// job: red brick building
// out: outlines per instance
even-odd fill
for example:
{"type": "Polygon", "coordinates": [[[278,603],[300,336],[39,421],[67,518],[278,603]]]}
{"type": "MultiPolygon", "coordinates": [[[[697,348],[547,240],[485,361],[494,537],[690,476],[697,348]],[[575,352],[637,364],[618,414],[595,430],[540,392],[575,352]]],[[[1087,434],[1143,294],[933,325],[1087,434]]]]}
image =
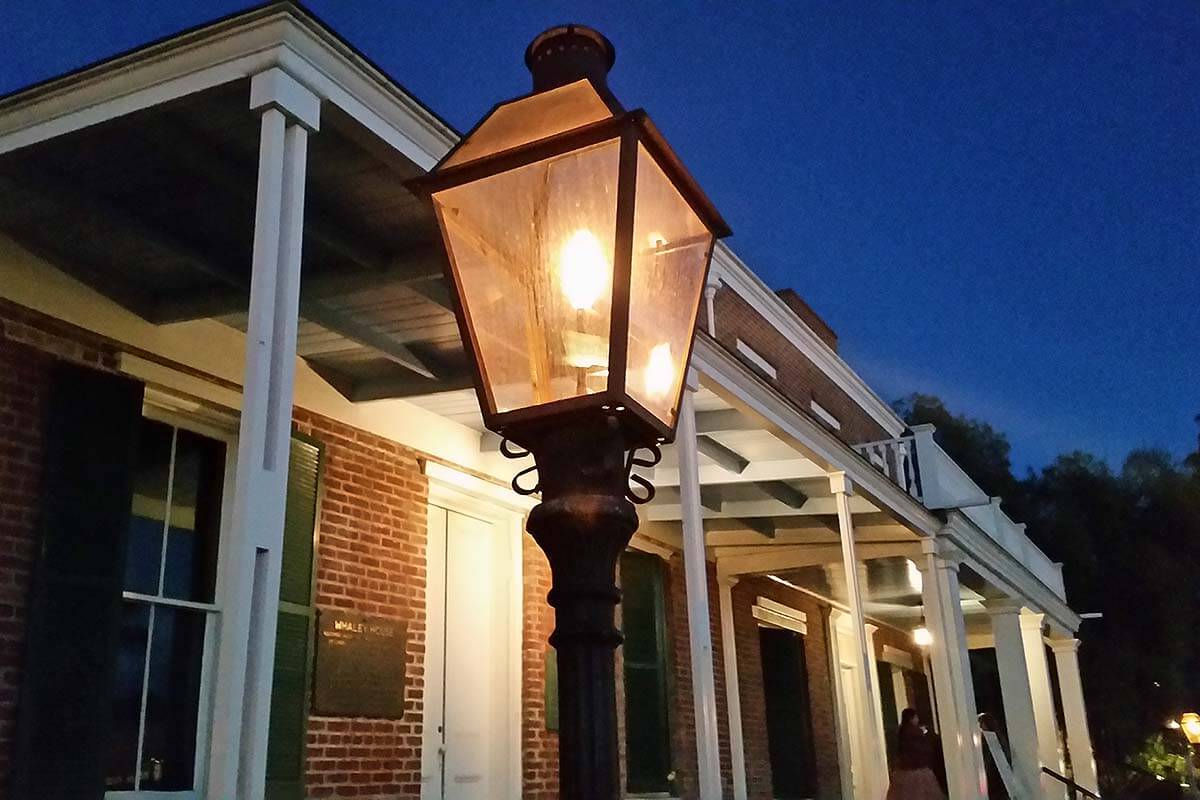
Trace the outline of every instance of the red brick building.
{"type": "MultiPolygon", "coordinates": [[[[436,226],[404,182],[429,169],[457,138],[450,128],[307,12],[285,2],[235,16],[12,96],[0,103],[0,658],[0,798],[557,798],[556,678],[547,562],[522,527],[531,502],[508,488],[515,466],[483,429],[442,275],[436,226]]],[[[1003,703],[1015,780],[1041,796],[1063,796],[1042,766],[1095,788],[1075,647],[1079,618],[1066,603],[1060,571],[937,445],[931,429],[910,430],[838,355],[836,334],[794,291],[771,292],[730,249],[718,246],[702,311],[678,441],[648,476],[658,490],[621,565],[623,649],[617,652],[623,783],[630,796],[698,798],[883,797],[897,717],[912,706],[941,737],[951,798],[979,798],[984,743],[974,716],[996,692],[975,691],[968,650],[994,651],[1003,703]]]]}

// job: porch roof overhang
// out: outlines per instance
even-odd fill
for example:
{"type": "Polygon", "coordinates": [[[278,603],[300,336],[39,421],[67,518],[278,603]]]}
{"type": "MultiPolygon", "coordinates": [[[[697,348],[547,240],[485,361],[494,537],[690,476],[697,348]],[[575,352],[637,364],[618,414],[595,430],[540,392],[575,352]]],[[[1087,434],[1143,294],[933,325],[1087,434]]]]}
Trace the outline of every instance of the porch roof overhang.
{"type": "Polygon", "coordinates": [[[248,300],[257,179],[259,116],[250,110],[250,75],[279,67],[322,98],[320,133],[309,139],[298,354],[351,401],[404,396],[469,386],[469,374],[443,275],[444,252],[431,213],[403,184],[430,169],[459,135],[309,13],[293,3],[277,3],[223,20],[0,100],[0,232],[145,320],[159,325],[211,317],[243,330],[248,300]]]}

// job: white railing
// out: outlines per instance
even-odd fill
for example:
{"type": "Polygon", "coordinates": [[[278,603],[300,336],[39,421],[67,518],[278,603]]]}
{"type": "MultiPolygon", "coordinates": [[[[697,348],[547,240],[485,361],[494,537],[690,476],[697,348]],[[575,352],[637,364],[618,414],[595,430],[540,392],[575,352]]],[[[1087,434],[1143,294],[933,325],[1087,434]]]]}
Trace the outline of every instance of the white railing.
{"type": "Polygon", "coordinates": [[[933,439],[934,425],[917,425],[912,427],[912,435],[886,440],[855,445],[854,449],[894,483],[929,509],[959,509],[994,541],[1013,556],[1058,596],[1065,599],[1061,564],[1052,561],[1026,536],[1025,525],[1014,523],[1001,508],[1001,498],[988,496],[933,439]]]}
{"type": "Polygon", "coordinates": [[[916,465],[915,443],[912,437],[899,438],[855,445],[854,449],[893,482],[919,501],[923,500],[920,480],[916,465]]]}

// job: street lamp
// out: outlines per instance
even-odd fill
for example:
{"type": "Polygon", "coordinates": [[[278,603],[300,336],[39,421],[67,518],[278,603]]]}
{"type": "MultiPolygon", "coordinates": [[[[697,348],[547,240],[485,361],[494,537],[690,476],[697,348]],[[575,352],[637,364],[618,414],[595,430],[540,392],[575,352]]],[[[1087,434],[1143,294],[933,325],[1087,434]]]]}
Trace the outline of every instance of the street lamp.
{"type": "Polygon", "coordinates": [[[475,384],[485,426],[503,437],[502,452],[511,458],[532,454],[536,464],[512,479],[515,491],[541,494],[542,502],[532,510],[526,526],[548,558],[553,578],[548,601],[556,610],[556,627],[550,641],[557,651],[559,688],[560,796],[572,800],[615,800],[620,794],[616,743],[614,649],[623,639],[614,625],[616,563],[638,525],[633,503],[649,500],[654,488],[631,470],[635,464],[656,464],[659,445],[673,439],[699,305],[714,241],[730,233],[727,226],[643,111],[624,111],[607,87],[606,76],[616,57],[610,41],[591,28],[569,25],[551,28],[533,40],[524,57],[533,77],[533,93],[496,105],[432,171],[411,185],[432,203],[447,253],[447,275],[454,288],[460,332],[475,371],[475,384]],[[536,469],[536,484],[522,487],[521,478],[536,469]],[[650,449],[651,457],[636,458],[638,449],[650,449]]]}

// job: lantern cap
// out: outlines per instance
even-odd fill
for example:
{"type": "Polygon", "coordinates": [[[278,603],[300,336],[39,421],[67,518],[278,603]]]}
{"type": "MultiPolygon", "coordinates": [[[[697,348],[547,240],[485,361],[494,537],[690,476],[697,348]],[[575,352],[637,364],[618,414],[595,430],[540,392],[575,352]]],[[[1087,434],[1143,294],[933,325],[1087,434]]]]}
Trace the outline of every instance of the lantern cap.
{"type": "Polygon", "coordinates": [[[525,63],[533,76],[533,89],[540,92],[587,78],[599,87],[606,88],[608,72],[615,62],[615,49],[612,44],[604,35],[592,28],[576,24],[553,26],[535,37],[525,51],[525,63]]]}

